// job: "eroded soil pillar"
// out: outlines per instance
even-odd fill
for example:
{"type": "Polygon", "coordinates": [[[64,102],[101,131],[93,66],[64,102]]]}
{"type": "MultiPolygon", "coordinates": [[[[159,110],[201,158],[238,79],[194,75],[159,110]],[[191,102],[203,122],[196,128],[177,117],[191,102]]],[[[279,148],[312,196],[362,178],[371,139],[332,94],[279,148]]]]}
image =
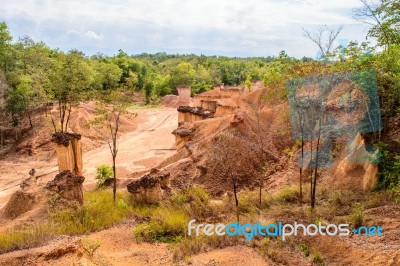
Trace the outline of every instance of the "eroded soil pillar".
{"type": "Polygon", "coordinates": [[[64,172],[62,171],[68,170],[78,175],[82,175],[83,170],[82,155],[82,148],[80,140],[81,136],[80,134],[68,133],[56,133],[52,135],[52,140],[56,145],[55,149],[56,149],[59,171],[59,173],[64,172]]]}

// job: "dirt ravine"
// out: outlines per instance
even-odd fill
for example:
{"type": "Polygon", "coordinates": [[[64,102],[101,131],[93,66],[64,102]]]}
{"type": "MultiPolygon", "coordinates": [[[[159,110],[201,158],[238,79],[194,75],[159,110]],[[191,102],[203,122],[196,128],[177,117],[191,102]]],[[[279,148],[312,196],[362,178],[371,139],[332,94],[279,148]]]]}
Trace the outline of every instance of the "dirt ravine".
{"type": "MultiPolygon", "coordinates": [[[[178,114],[176,108],[159,108],[134,110],[132,111],[138,113],[137,117],[132,119],[138,119],[138,126],[136,130],[124,134],[119,140],[119,151],[117,157],[117,168],[118,178],[124,179],[129,173],[146,170],[156,166],[160,162],[175,152],[175,137],[171,133],[177,126],[177,118],[178,114]]],[[[47,161],[34,160],[30,157],[11,157],[0,161],[0,209],[4,206],[12,193],[18,190],[20,182],[30,176],[28,174],[30,169],[35,168],[37,176],[43,176],[37,181],[44,184],[58,173],[57,163],[55,157],[47,161]]],[[[84,153],[83,157],[84,173],[85,179],[84,186],[87,188],[93,188],[95,184],[96,167],[102,164],[106,164],[111,165],[112,160],[108,145],[105,144],[97,148],[84,153]]]]}

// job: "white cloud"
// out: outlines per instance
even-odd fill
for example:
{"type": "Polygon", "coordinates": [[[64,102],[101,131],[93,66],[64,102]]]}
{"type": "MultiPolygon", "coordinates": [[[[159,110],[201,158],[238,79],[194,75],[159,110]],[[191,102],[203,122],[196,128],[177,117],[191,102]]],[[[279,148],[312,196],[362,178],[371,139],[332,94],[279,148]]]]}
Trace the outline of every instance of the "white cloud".
{"type": "Polygon", "coordinates": [[[18,36],[28,34],[51,45],[67,49],[76,48],[92,53],[97,51],[109,53],[115,52],[120,48],[132,53],[165,51],[172,52],[219,53],[233,55],[268,55],[275,54],[284,49],[291,55],[298,56],[306,55],[311,56],[315,55],[317,48],[302,36],[302,27],[313,30],[317,25],[332,25],[345,24],[345,28],[340,36],[341,39],[352,39],[363,40],[366,33],[363,26],[358,25],[351,17],[351,9],[360,6],[360,0],[284,0],[279,2],[274,0],[201,0],[166,0],[162,1],[140,0],[85,0],[21,0],[4,2],[0,7],[0,13],[5,21],[9,23],[11,32],[18,36]],[[105,43],[105,36],[114,42],[105,43]]]}
{"type": "Polygon", "coordinates": [[[104,39],[104,35],[100,34],[98,34],[95,32],[90,30],[86,32],[85,31],[84,35],[86,38],[96,40],[102,40],[104,39]]]}

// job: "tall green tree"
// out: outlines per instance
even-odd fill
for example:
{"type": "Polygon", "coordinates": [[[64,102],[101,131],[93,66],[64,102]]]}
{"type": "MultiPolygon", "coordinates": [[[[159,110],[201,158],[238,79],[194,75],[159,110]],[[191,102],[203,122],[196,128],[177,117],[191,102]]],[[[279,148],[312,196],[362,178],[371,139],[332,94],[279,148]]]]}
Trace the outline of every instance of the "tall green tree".
{"type": "Polygon", "coordinates": [[[171,85],[174,89],[178,86],[182,85],[191,86],[193,85],[196,77],[196,72],[192,64],[188,62],[182,62],[179,64],[171,69],[171,85]]]}
{"type": "Polygon", "coordinates": [[[379,45],[386,47],[386,48],[393,44],[400,44],[400,0],[360,0],[364,7],[355,10],[355,18],[363,22],[371,27],[368,33],[369,36],[377,39],[379,45]]]}
{"type": "Polygon", "coordinates": [[[94,84],[95,88],[102,90],[104,90],[113,89],[117,87],[122,75],[122,71],[117,65],[112,62],[107,62],[101,61],[99,62],[95,62],[94,67],[94,84]]]}
{"type": "Polygon", "coordinates": [[[2,69],[5,74],[8,72],[13,60],[13,54],[12,37],[5,22],[0,22],[0,64],[2,69]]]}
{"type": "Polygon", "coordinates": [[[72,107],[77,105],[79,101],[84,100],[85,95],[88,91],[93,81],[93,70],[88,63],[81,52],[73,50],[66,54],[62,53],[58,53],[56,62],[53,65],[53,72],[51,78],[51,82],[55,99],[58,103],[59,113],[59,128],[54,128],[58,131],[63,132],[67,132],[72,107]]]}

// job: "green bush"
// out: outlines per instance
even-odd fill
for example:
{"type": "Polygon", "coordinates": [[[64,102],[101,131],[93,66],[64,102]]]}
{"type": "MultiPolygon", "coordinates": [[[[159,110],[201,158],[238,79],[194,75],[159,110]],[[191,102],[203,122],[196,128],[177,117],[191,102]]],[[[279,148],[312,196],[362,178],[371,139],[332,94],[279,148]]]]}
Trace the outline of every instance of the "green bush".
{"type": "Polygon", "coordinates": [[[96,178],[98,187],[103,187],[106,181],[112,178],[113,174],[113,168],[107,165],[101,165],[96,168],[97,174],[95,178],[96,178]]]}
{"type": "Polygon", "coordinates": [[[362,205],[357,203],[357,204],[354,205],[352,213],[350,217],[352,223],[355,228],[359,227],[363,225],[365,220],[364,217],[364,209],[362,205]]]}
{"type": "Polygon", "coordinates": [[[388,149],[388,145],[382,142],[378,142],[375,146],[380,151],[379,174],[379,182],[376,189],[386,188],[390,188],[388,189],[394,188],[400,186],[400,155],[392,154],[388,149]]]}
{"type": "Polygon", "coordinates": [[[127,197],[117,192],[117,205],[114,204],[112,198],[112,192],[107,190],[101,190],[99,191],[86,191],[84,196],[85,204],[77,209],[66,209],[53,211],[49,212],[52,221],[55,225],[59,234],[66,234],[70,235],[87,233],[103,229],[111,226],[129,216],[134,214],[134,209],[126,204],[127,197]]]}
{"type": "Polygon", "coordinates": [[[303,252],[303,253],[307,258],[310,254],[310,250],[307,244],[303,243],[302,242],[299,246],[300,251],[303,252]]]}
{"type": "Polygon", "coordinates": [[[312,262],[318,265],[322,266],[326,265],[325,259],[322,257],[321,253],[317,250],[313,250],[313,252],[311,258],[312,262]]]}
{"type": "MultiPolygon", "coordinates": [[[[257,191],[242,191],[244,192],[240,192],[238,196],[239,200],[239,209],[240,213],[245,214],[251,214],[258,213],[259,211],[258,206],[259,208],[259,192],[257,191]]],[[[264,199],[263,202],[265,202],[264,199]]]]}
{"type": "Polygon", "coordinates": [[[4,233],[0,233],[0,254],[14,250],[25,248],[33,247],[50,239],[56,235],[56,232],[54,228],[50,223],[46,222],[44,223],[39,223],[31,225],[21,230],[16,230],[9,232],[4,233]]]}
{"type": "Polygon", "coordinates": [[[179,208],[185,210],[189,216],[193,219],[202,219],[212,214],[212,210],[209,205],[209,196],[207,192],[203,188],[199,187],[195,187],[186,189],[174,194],[168,202],[164,203],[165,207],[175,208],[179,208]]]}
{"type": "Polygon", "coordinates": [[[209,251],[210,249],[223,248],[229,246],[234,246],[239,244],[243,244],[244,240],[237,237],[233,237],[225,235],[223,236],[219,236],[215,235],[209,236],[200,235],[195,237],[188,237],[182,238],[178,243],[173,243],[172,248],[172,257],[174,262],[178,262],[178,261],[186,259],[193,255],[203,252],[209,251]]]}
{"type": "Polygon", "coordinates": [[[186,235],[187,224],[190,219],[184,211],[180,209],[176,209],[160,207],[152,213],[152,216],[150,221],[139,225],[134,229],[133,234],[137,240],[142,241],[154,242],[155,241],[170,243],[171,242],[177,242],[186,235]]]}
{"type": "Polygon", "coordinates": [[[270,197],[268,199],[268,204],[281,203],[293,203],[298,201],[298,192],[299,190],[297,186],[290,186],[292,187],[287,187],[274,194],[270,197]]]}
{"type": "Polygon", "coordinates": [[[66,209],[49,211],[50,219],[37,224],[30,225],[22,229],[16,230],[10,232],[0,233],[0,254],[8,251],[36,246],[58,235],[75,235],[88,233],[107,228],[137,212],[141,213],[140,207],[128,205],[126,202],[128,198],[126,194],[117,193],[117,203],[115,206],[112,199],[112,192],[105,190],[100,190],[96,191],[85,191],[84,196],[85,201],[84,205],[75,209],[66,209]]]}

